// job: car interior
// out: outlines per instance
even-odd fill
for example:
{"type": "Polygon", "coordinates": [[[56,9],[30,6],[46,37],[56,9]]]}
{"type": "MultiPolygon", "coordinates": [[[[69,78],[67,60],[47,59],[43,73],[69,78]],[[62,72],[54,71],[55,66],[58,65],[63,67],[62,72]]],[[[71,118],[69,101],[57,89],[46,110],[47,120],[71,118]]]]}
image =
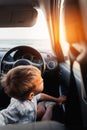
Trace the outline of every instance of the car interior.
{"type": "MultiPolygon", "coordinates": [[[[4,30],[1,30],[6,28],[14,30],[14,28],[25,28],[32,29],[37,22],[38,17],[39,13],[39,10],[42,11],[47,27],[49,34],[49,42],[45,43],[44,39],[42,39],[43,43],[42,43],[45,49],[41,48],[43,46],[34,40],[36,46],[32,41],[30,45],[26,44],[22,39],[22,44],[14,44],[14,42],[9,45],[7,42],[3,48],[3,44],[2,39],[0,36],[0,80],[4,74],[5,74],[11,69],[17,66],[22,65],[32,65],[38,67],[41,71],[42,76],[44,81],[44,88],[43,92],[56,97],[63,95],[67,96],[67,100],[60,107],[57,103],[53,109],[53,113],[52,120],[43,122],[44,121],[39,121],[27,124],[22,125],[18,124],[15,125],[11,124],[4,126],[0,126],[0,130],[19,130],[17,129],[26,130],[37,130],[41,129],[52,130],[64,130],[87,129],[87,58],[86,60],[87,52],[87,29],[86,31],[87,25],[87,7],[86,9],[87,1],[85,0],[0,0],[0,26],[1,36],[4,30]],[[48,50],[47,46],[50,42],[51,51],[48,50]],[[67,48],[68,45],[68,50],[67,48]]],[[[10,97],[6,95],[0,82],[0,110],[5,109],[9,105],[10,101],[10,97]]],[[[44,19],[40,18],[40,23],[42,23],[44,19]]],[[[38,31],[39,33],[40,28],[38,25],[38,31]]],[[[30,33],[29,38],[32,34],[30,33]]],[[[7,33],[9,33],[9,29],[8,31],[7,33]]],[[[12,39],[10,35],[11,41],[12,39]]]]}

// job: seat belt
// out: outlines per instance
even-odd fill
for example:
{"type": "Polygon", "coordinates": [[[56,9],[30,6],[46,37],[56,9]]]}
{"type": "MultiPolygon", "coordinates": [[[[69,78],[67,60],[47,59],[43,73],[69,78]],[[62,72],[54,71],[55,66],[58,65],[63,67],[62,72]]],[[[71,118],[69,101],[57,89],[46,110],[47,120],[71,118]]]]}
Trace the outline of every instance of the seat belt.
{"type": "Polygon", "coordinates": [[[73,61],[70,60],[70,75],[69,90],[67,95],[66,110],[66,115],[65,124],[70,127],[77,126],[77,127],[81,125],[82,121],[81,122],[81,117],[80,113],[81,115],[80,108],[79,98],[78,95],[77,86],[73,72],[73,61]]]}

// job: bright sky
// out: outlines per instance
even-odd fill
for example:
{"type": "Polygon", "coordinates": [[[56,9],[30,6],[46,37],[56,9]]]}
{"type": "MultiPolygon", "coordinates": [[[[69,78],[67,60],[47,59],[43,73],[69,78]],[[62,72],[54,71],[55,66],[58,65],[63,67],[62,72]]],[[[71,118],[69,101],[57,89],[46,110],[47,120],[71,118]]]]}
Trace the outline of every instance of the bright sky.
{"type": "Polygon", "coordinates": [[[48,30],[46,22],[44,18],[44,17],[43,13],[39,10],[38,17],[36,24],[32,27],[28,28],[0,28],[0,39],[35,39],[33,38],[37,39],[44,38],[46,39],[49,38],[48,30]]]}

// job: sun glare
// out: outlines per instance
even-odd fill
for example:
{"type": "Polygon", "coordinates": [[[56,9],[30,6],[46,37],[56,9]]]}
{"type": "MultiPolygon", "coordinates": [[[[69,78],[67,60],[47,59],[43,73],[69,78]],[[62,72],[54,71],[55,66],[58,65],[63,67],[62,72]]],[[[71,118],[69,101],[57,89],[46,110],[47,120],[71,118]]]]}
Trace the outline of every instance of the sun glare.
{"type": "Polygon", "coordinates": [[[69,45],[66,40],[65,32],[64,23],[63,10],[63,4],[64,0],[63,0],[61,4],[60,15],[60,40],[62,48],[64,53],[66,54],[69,48],[69,45]]]}

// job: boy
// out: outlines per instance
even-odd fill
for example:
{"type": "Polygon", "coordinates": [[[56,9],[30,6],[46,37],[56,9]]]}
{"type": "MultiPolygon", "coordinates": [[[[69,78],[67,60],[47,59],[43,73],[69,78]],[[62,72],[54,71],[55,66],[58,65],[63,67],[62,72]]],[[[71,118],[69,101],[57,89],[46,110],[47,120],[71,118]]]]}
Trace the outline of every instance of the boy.
{"type": "MultiPolygon", "coordinates": [[[[50,101],[56,102],[60,104],[66,100],[66,97],[64,96],[62,96],[58,98],[53,97],[43,93],[41,93],[43,90],[43,80],[41,76],[41,71],[37,68],[33,66],[29,65],[30,66],[26,65],[27,66],[23,65],[25,66],[19,66],[12,69],[3,77],[1,82],[5,92],[8,96],[12,97],[9,106],[7,108],[0,111],[0,125],[4,125],[18,123],[25,123],[32,122],[36,121],[37,116],[38,118],[42,116],[44,117],[43,120],[47,119],[46,113],[42,104],[42,107],[43,109],[39,111],[39,108],[41,108],[41,105],[37,107],[37,102],[41,100],[50,101]],[[45,118],[44,116],[45,113],[45,118]]],[[[47,105],[50,106],[49,110],[52,110],[52,105],[47,105]]],[[[48,113],[50,113],[48,110],[47,113],[49,115],[48,113]]]]}

